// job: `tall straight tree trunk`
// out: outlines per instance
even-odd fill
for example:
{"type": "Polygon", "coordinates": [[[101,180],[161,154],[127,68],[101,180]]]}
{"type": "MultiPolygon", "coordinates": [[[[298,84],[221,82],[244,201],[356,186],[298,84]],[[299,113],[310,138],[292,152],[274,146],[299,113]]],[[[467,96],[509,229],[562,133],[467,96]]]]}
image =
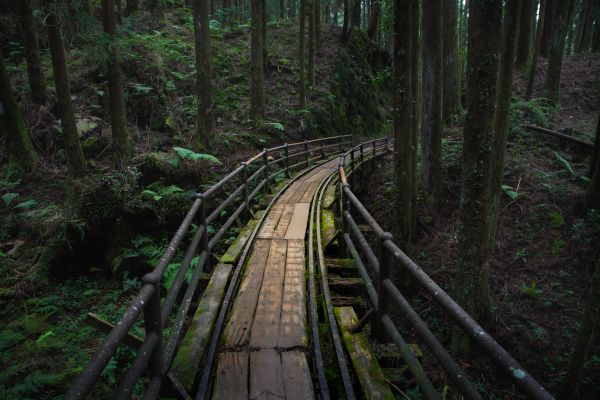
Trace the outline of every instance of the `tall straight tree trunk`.
{"type": "Polygon", "coordinates": [[[380,8],[381,10],[380,0],[371,0],[370,7],[370,17],[368,29],[368,35],[369,39],[375,42],[377,41],[377,36],[380,17],[380,8]]]}
{"type": "MultiPolygon", "coordinates": [[[[422,65],[421,59],[422,49],[422,43],[420,39],[421,31],[421,0],[410,0],[410,18],[411,58],[411,95],[413,111],[411,124],[413,149],[412,154],[412,195],[411,199],[413,207],[412,210],[412,226],[413,232],[416,228],[416,214],[415,205],[417,201],[418,167],[418,149],[419,137],[421,129],[421,119],[422,103],[421,99],[422,89],[422,81],[421,77],[422,65]]],[[[405,277],[408,281],[408,276],[405,277]]]]}
{"type": "Polygon", "coordinates": [[[351,20],[351,24],[352,28],[355,28],[360,29],[361,17],[361,0],[350,0],[352,3],[351,20]]]}
{"type": "Polygon", "coordinates": [[[595,27],[592,42],[592,47],[591,51],[594,52],[599,52],[600,50],[600,17],[598,17],[595,23],[595,27]]]}
{"type": "Polygon", "coordinates": [[[262,6],[263,0],[251,0],[251,11],[252,15],[251,28],[251,82],[250,89],[251,93],[250,116],[253,121],[258,122],[263,120],[265,108],[264,89],[264,80],[263,41],[262,27],[263,23],[262,18],[262,6]]]}
{"type": "Polygon", "coordinates": [[[443,120],[448,121],[454,115],[459,114],[460,110],[460,75],[458,57],[458,49],[457,32],[458,24],[457,13],[458,13],[456,0],[448,0],[444,2],[443,17],[443,72],[441,73],[443,76],[443,120]]]}
{"type": "Polygon", "coordinates": [[[545,11],[545,23],[543,27],[541,40],[539,50],[539,54],[547,58],[549,53],[551,40],[554,30],[554,18],[556,2],[568,1],[570,0],[547,0],[547,3],[545,11]]]}
{"type": "Polygon", "coordinates": [[[279,1],[280,11],[280,16],[279,14],[280,19],[284,19],[285,17],[285,0],[281,0],[279,1]]]}
{"type": "Polygon", "coordinates": [[[315,0],[308,0],[308,26],[309,32],[308,61],[308,83],[310,87],[314,86],[315,82],[315,50],[316,46],[315,29],[315,0]]]}
{"type": "Polygon", "coordinates": [[[314,0],[315,4],[315,41],[316,49],[319,50],[321,49],[321,32],[322,28],[321,13],[321,0],[314,0]]]}
{"type": "Polygon", "coordinates": [[[305,24],[306,8],[306,0],[300,0],[299,20],[300,24],[299,33],[299,48],[298,52],[299,74],[299,105],[300,109],[304,109],[306,104],[306,95],[305,72],[305,30],[306,22],[305,24]]]}
{"type": "Polygon", "coordinates": [[[581,24],[575,51],[576,53],[580,53],[587,50],[586,44],[588,43],[588,39],[590,35],[591,28],[592,16],[593,0],[587,0],[585,6],[582,10],[581,24]]]}
{"type": "Polygon", "coordinates": [[[567,27],[568,13],[570,0],[558,1],[560,0],[553,0],[555,3],[555,13],[553,19],[554,26],[552,32],[552,38],[549,51],[549,59],[545,84],[545,96],[555,104],[558,104],[559,98],[561,74],[563,57],[567,27]]]}
{"type": "Polygon", "coordinates": [[[540,4],[539,21],[537,25],[537,29],[536,36],[532,53],[532,59],[531,59],[526,92],[526,98],[530,99],[533,93],[534,86],[536,77],[537,67],[537,63],[538,55],[540,50],[541,40],[545,23],[546,9],[548,4],[548,0],[541,0],[540,4]]]}
{"type": "Polygon", "coordinates": [[[216,19],[217,5],[218,0],[210,0],[210,15],[212,19],[216,19]]]}
{"type": "Polygon", "coordinates": [[[522,0],[507,0],[504,14],[502,52],[499,71],[497,103],[494,121],[495,138],[493,151],[495,155],[492,160],[491,209],[491,214],[489,234],[489,248],[491,253],[494,247],[499,210],[506,144],[507,138],[510,103],[512,94],[513,68],[516,50],[522,7],[522,0]]]}
{"type": "Polygon", "coordinates": [[[132,153],[132,146],[127,127],[124,101],[122,80],[120,68],[119,50],[116,38],[116,24],[113,0],[102,0],[102,11],[103,29],[109,39],[108,48],[107,72],[110,110],[113,145],[114,152],[113,157],[117,165],[125,165],[131,157],[132,153]]]}
{"type": "Polygon", "coordinates": [[[594,148],[590,164],[590,173],[591,181],[586,193],[585,204],[586,209],[595,209],[600,211],[600,117],[599,115],[594,148]]]}
{"type": "Polygon", "coordinates": [[[599,162],[600,158],[600,118],[599,116],[597,127],[592,155],[590,160],[590,164],[589,168],[588,175],[590,178],[593,176],[595,169],[596,164],[599,162]]]}
{"type": "Polygon", "coordinates": [[[535,12],[534,8],[535,4],[535,0],[523,0],[522,4],[518,40],[518,48],[517,52],[516,65],[520,68],[526,67],[530,57],[532,38],[534,14],[535,12]]]}
{"type": "Polygon", "coordinates": [[[412,112],[414,108],[410,95],[412,62],[411,57],[411,40],[406,28],[410,26],[410,0],[394,0],[394,7],[394,112],[394,170],[395,192],[394,208],[395,212],[394,223],[395,230],[394,234],[402,250],[407,254],[411,253],[413,222],[412,188],[414,184],[412,171],[414,153],[412,127],[412,112]]]}
{"type": "Polygon", "coordinates": [[[67,157],[70,173],[74,176],[82,176],[86,168],[84,156],[81,146],[77,130],[73,106],[71,98],[70,85],[66,65],[65,53],[61,35],[60,28],[54,2],[53,0],[46,0],[46,25],[48,36],[56,89],[58,110],[60,115],[62,131],[65,143],[65,150],[67,157]]]}
{"type": "Polygon", "coordinates": [[[262,0],[261,9],[262,16],[261,21],[262,43],[263,59],[263,63],[264,67],[266,67],[268,60],[267,28],[268,20],[267,7],[266,0],[262,0]]]}
{"type": "Polygon", "coordinates": [[[350,1],[352,0],[343,0],[343,4],[344,8],[343,13],[343,22],[342,31],[341,35],[343,40],[347,39],[349,34],[350,26],[350,1]]]}
{"type": "Polygon", "coordinates": [[[11,82],[6,69],[1,48],[0,49],[0,130],[5,131],[9,142],[10,153],[15,156],[10,159],[15,161],[19,169],[28,172],[32,170],[37,160],[37,156],[34,150],[32,142],[23,120],[12,90],[11,82]]]}
{"type": "MultiPolygon", "coordinates": [[[[462,185],[459,210],[457,281],[455,287],[455,299],[475,320],[481,320],[488,316],[490,311],[489,274],[489,250],[488,237],[490,217],[491,175],[494,156],[494,121],[500,42],[500,31],[502,12],[502,0],[479,0],[470,2],[467,68],[467,87],[466,100],[467,112],[465,120],[462,169],[462,185]]],[[[465,336],[455,331],[452,340],[452,349],[465,352],[468,347],[465,336]]]]}
{"type": "Polygon", "coordinates": [[[40,56],[40,52],[38,44],[38,33],[37,24],[34,17],[31,0],[22,0],[17,2],[20,15],[20,19],[21,35],[25,52],[25,57],[27,64],[27,70],[31,96],[33,102],[40,105],[45,103],[47,99],[46,92],[46,82],[41,64],[40,56]]]}
{"type": "Polygon", "coordinates": [[[434,0],[424,0],[423,7],[424,44],[423,49],[423,104],[421,138],[422,152],[420,176],[420,184],[427,203],[433,207],[438,207],[440,199],[442,180],[441,151],[442,117],[442,23],[443,10],[441,2],[434,0]]]}
{"type": "Polygon", "coordinates": [[[213,149],[213,144],[215,133],[215,126],[212,89],[212,80],[213,70],[211,48],[211,36],[209,26],[209,9],[208,0],[193,0],[193,12],[194,24],[196,71],[197,93],[197,116],[196,141],[199,146],[209,150],[213,149]]]}

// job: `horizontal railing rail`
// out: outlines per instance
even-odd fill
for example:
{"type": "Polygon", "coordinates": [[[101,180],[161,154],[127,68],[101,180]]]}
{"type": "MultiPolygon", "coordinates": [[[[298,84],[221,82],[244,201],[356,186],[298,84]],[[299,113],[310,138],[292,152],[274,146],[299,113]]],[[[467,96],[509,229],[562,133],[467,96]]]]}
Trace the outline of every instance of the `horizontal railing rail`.
{"type": "Polygon", "coordinates": [[[142,287],[130,303],[126,311],[93,355],[90,361],[66,395],[67,399],[82,399],[87,396],[143,311],[145,336],[131,365],[126,372],[114,397],[120,399],[131,398],[134,389],[147,369],[150,374],[143,399],[156,399],[180,343],[186,320],[203,271],[210,267],[211,257],[221,238],[244,213],[249,218],[252,202],[256,200],[261,190],[266,193],[273,187],[273,183],[278,176],[290,177],[291,172],[301,167],[308,167],[314,161],[325,158],[328,154],[339,154],[352,143],[352,135],[342,135],[283,145],[264,150],[247,160],[203,192],[196,195],[187,214],[174,235],[155,269],[142,277],[142,287]],[[197,225],[174,280],[161,305],[161,283],[167,268],[177,254],[182,243],[195,221],[197,225]],[[191,267],[193,272],[181,301],[175,305],[191,267]],[[165,343],[164,330],[175,310],[174,320],[170,325],[170,334],[165,343]],[[192,267],[192,262],[196,256],[198,261],[192,267]],[[311,157],[317,151],[319,156],[311,157]],[[302,156],[302,162],[295,161],[302,156]]]}
{"type": "MultiPolygon", "coordinates": [[[[473,342],[477,344],[499,369],[503,371],[523,394],[532,399],[553,399],[551,395],[502,347],[411,259],[394,243],[392,235],[381,227],[352,191],[347,177],[354,171],[357,158],[362,162],[365,156],[365,150],[371,147],[374,154],[380,143],[376,140],[355,145],[340,157],[339,171],[340,179],[339,184],[343,242],[345,249],[355,261],[366,290],[373,312],[373,329],[375,336],[382,340],[390,339],[395,343],[426,398],[437,399],[441,397],[430,382],[418,361],[413,354],[390,315],[391,308],[395,306],[408,321],[416,334],[425,344],[464,397],[468,399],[481,399],[481,396],[465,372],[443,346],[391,279],[393,265],[398,265],[410,274],[417,283],[440,305],[442,309],[462,330],[473,342]],[[377,243],[376,249],[373,248],[361,230],[355,216],[370,227],[377,243]]],[[[390,144],[384,139],[386,150],[390,144]]]]}

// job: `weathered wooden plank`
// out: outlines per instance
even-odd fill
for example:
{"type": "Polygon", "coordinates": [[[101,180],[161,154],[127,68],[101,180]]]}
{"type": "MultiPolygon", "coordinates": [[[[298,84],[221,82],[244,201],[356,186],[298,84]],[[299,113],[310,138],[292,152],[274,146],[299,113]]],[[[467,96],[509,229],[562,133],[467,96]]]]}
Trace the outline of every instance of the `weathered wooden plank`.
{"type": "Polygon", "coordinates": [[[393,395],[386,381],[382,371],[374,355],[367,338],[364,333],[351,334],[351,329],[358,323],[358,318],[351,307],[341,307],[333,309],[342,333],[344,343],[348,353],[366,399],[394,399],[393,395]]]}
{"type": "Polygon", "coordinates": [[[335,223],[335,216],[332,210],[322,209],[321,212],[321,218],[320,222],[321,226],[321,241],[323,248],[326,248],[334,239],[336,237],[337,231],[335,223]]]}
{"type": "Polygon", "coordinates": [[[317,173],[314,174],[306,179],[306,182],[315,182],[319,183],[325,179],[331,173],[329,168],[320,168],[317,173]]]}
{"type": "Polygon", "coordinates": [[[249,398],[254,400],[281,399],[285,399],[285,391],[283,373],[281,362],[281,358],[277,351],[273,349],[265,349],[250,353],[249,374],[249,380],[250,384],[249,393],[249,398]]]}
{"type": "Polygon", "coordinates": [[[298,183],[293,187],[289,189],[293,191],[287,202],[289,204],[297,204],[311,184],[308,182],[303,181],[298,183]]]}
{"type": "Polygon", "coordinates": [[[307,346],[306,321],[305,298],[305,261],[304,240],[288,240],[286,263],[281,312],[278,347],[283,348],[287,348],[307,346]]]}
{"type": "Polygon", "coordinates": [[[284,239],[304,239],[307,227],[309,214],[310,204],[306,203],[299,203],[295,205],[293,214],[284,239]]]}
{"type": "Polygon", "coordinates": [[[255,228],[258,223],[258,219],[251,219],[242,230],[220,259],[221,263],[226,263],[235,264],[238,260],[246,244],[255,228]]]}
{"type": "Polygon", "coordinates": [[[273,238],[281,239],[285,237],[286,232],[290,223],[292,215],[294,211],[294,204],[285,204],[283,212],[273,233],[273,238]]]}
{"type": "Polygon", "coordinates": [[[301,203],[310,203],[316,192],[320,183],[321,182],[311,182],[309,186],[303,195],[298,202],[301,203]]]}
{"type": "Polygon", "coordinates": [[[321,205],[323,209],[329,209],[335,203],[336,195],[336,186],[332,184],[330,184],[327,188],[323,197],[321,205]]]}
{"type": "Polygon", "coordinates": [[[284,278],[285,272],[287,249],[287,240],[272,239],[269,255],[259,296],[251,332],[249,346],[252,348],[273,348],[277,347],[278,341],[284,278]]]}
{"type": "Polygon", "coordinates": [[[262,225],[257,235],[257,238],[269,239],[273,237],[273,233],[279,221],[284,210],[284,204],[277,202],[272,208],[262,225]]]}
{"type": "Polygon", "coordinates": [[[218,313],[228,279],[232,269],[232,265],[228,264],[218,264],[215,268],[210,281],[199,304],[194,316],[172,365],[171,370],[186,388],[191,391],[198,367],[202,359],[204,351],[211,334],[216,317],[218,313]]]}
{"type": "Polygon", "coordinates": [[[271,244],[271,240],[257,239],[253,246],[253,250],[232,309],[229,320],[224,332],[225,342],[225,346],[237,346],[247,344],[255,312],[260,289],[262,282],[271,244]]]}
{"type": "Polygon", "coordinates": [[[304,353],[297,351],[290,351],[281,353],[285,393],[286,400],[307,400],[314,399],[314,391],[309,367],[304,353]]]}
{"type": "Polygon", "coordinates": [[[229,400],[247,400],[249,392],[248,387],[248,376],[249,356],[248,352],[227,352],[219,354],[217,369],[215,380],[215,387],[212,398],[216,400],[228,399],[229,400]]]}

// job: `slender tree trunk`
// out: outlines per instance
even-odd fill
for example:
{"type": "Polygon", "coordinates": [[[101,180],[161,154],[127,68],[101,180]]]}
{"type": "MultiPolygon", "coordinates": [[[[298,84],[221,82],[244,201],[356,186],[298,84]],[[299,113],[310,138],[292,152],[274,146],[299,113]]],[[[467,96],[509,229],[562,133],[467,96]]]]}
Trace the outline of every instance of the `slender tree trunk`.
{"type": "Polygon", "coordinates": [[[377,40],[377,36],[380,17],[380,8],[381,10],[380,0],[372,0],[370,4],[370,19],[368,29],[368,36],[370,40],[376,42],[377,40]]]}
{"type": "Polygon", "coordinates": [[[314,0],[315,2],[315,39],[316,49],[319,50],[321,49],[321,32],[322,28],[321,13],[321,0],[314,0]]]}
{"type": "Polygon", "coordinates": [[[551,40],[554,30],[554,18],[556,2],[568,1],[570,0],[547,0],[547,3],[545,11],[545,22],[543,28],[541,40],[539,50],[539,54],[544,57],[548,57],[550,46],[551,40]]]}
{"type": "Polygon", "coordinates": [[[113,157],[117,165],[125,165],[131,157],[132,153],[132,145],[127,128],[121,72],[120,69],[119,50],[116,38],[116,24],[113,0],[102,0],[102,11],[103,29],[109,39],[108,48],[107,72],[111,122],[111,126],[114,152],[113,157]]]}
{"type": "Polygon", "coordinates": [[[350,1],[352,0],[343,0],[344,9],[343,12],[343,20],[342,33],[341,35],[343,40],[347,39],[349,34],[350,24],[350,1]]]}
{"type": "Polygon", "coordinates": [[[545,96],[555,104],[559,103],[559,96],[562,65],[565,43],[569,5],[569,0],[562,1],[554,0],[558,2],[555,6],[555,13],[553,19],[554,26],[550,49],[548,66],[545,84],[545,96]]]}
{"type": "Polygon", "coordinates": [[[127,0],[124,14],[127,16],[132,14],[136,12],[139,8],[139,0],[127,0]]]}
{"type": "Polygon", "coordinates": [[[265,108],[264,91],[264,71],[262,33],[262,6],[263,0],[251,0],[251,11],[252,15],[251,30],[251,86],[250,84],[251,95],[250,116],[253,121],[258,122],[263,120],[265,108]]]}
{"type": "Polygon", "coordinates": [[[27,68],[31,97],[34,103],[41,105],[45,103],[47,99],[46,94],[46,82],[41,64],[40,56],[40,52],[38,44],[38,33],[37,24],[34,17],[31,0],[22,0],[17,2],[20,15],[20,23],[22,40],[25,51],[25,57],[27,64],[27,68]]]}
{"type": "MultiPolygon", "coordinates": [[[[418,175],[418,146],[421,129],[422,101],[422,81],[421,76],[422,66],[421,57],[422,53],[421,30],[421,4],[421,0],[411,0],[410,5],[410,17],[411,59],[411,94],[413,111],[411,123],[413,152],[412,150],[412,206],[412,224],[413,234],[416,229],[416,211],[418,175]]],[[[410,278],[406,275],[405,280],[409,281],[410,278]]]]}
{"type": "Polygon", "coordinates": [[[523,0],[522,6],[518,39],[518,48],[517,52],[516,65],[520,68],[526,67],[530,57],[532,38],[535,1],[533,0],[523,0]]]}
{"type": "Polygon", "coordinates": [[[209,26],[209,9],[208,0],[193,0],[193,9],[196,65],[197,97],[197,116],[196,141],[199,146],[209,150],[213,149],[213,143],[215,135],[215,126],[212,89],[212,78],[213,72],[211,48],[211,36],[209,26]]]}
{"type": "Polygon", "coordinates": [[[268,53],[267,30],[268,18],[267,9],[267,5],[266,0],[262,0],[261,9],[262,16],[261,21],[262,42],[263,62],[263,70],[265,69],[268,62],[268,53]]]}
{"type": "Polygon", "coordinates": [[[457,29],[458,25],[457,12],[457,4],[456,0],[448,0],[444,2],[443,17],[443,72],[440,73],[443,75],[443,121],[449,121],[452,116],[460,113],[461,102],[460,101],[460,76],[458,54],[457,29]]]}
{"type": "Polygon", "coordinates": [[[216,18],[217,4],[218,0],[210,0],[210,15],[212,19],[216,18]]]}
{"type": "Polygon", "coordinates": [[[6,133],[9,143],[10,153],[13,154],[12,160],[16,161],[19,169],[28,172],[32,170],[37,160],[37,156],[34,150],[33,145],[14,96],[10,80],[4,62],[3,54],[0,47],[0,129],[6,133]]]}
{"type": "Polygon", "coordinates": [[[441,152],[442,116],[442,21],[443,12],[441,2],[434,0],[424,0],[423,7],[424,44],[423,49],[423,108],[421,138],[422,152],[420,176],[420,184],[427,203],[433,207],[437,207],[440,201],[442,178],[441,152]]]}
{"type": "Polygon", "coordinates": [[[280,16],[279,14],[280,19],[284,19],[285,17],[285,0],[281,0],[279,1],[280,11],[280,16]]]}
{"type": "Polygon", "coordinates": [[[535,41],[532,53],[532,57],[529,70],[527,87],[526,92],[526,98],[530,99],[533,93],[537,69],[537,61],[541,43],[541,40],[545,23],[546,9],[548,4],[548,0],[541,0],[540,5],[540,16],[539,21],[537,25],[537,29],[535,41]]]}
{"type": "Polygon", "coordinates": [[[310,87],[315,86],[315,49],[316,45],[315,34],[315,4],[314,0],[308,0],[308,26],[309,32],[308,61],[308,83],[310,87]]]}
{"type": "Polygon", "coordinates": [[[70,172],[74,176],[82,176],[86,168],[85,161],[77,130],[73,106],[71,98],[70,85],[66,65],[65,53],[54,3],[53,0],[46,0],[46,24],[48,35],[56,89],[58,109],[61,120],[61,126],[65,144],[65,150],[67,157],[70,172]]]}
{"type": "Polygon", "coordinates": [[[594,144],[594,146],[592,154],[590,161],[590,165],[588,173],[588,175],[591,179],[595,170],[595,165],[599,162],[600,158],[600,118],[599,116],[594,144]]]}
{"type": "Polygon", "coordinates": [[[591,284],[583,315],[579,324],[580,328],[578,332],[576,341],[567,371],[567,373],[562,382],[557,397],[558,400],[565,400],[577,398],[577,392],[585,362],[587,358],[591,340],[594,333],[594,328],[598,320],[598,316],[600,311],[600,257],[596,263],[595,270],[591,280],[591,284]]]}
{"type": "Polygon", "coordinates": [[[305,32],[306,0],[300,0],[299,20],[300,24],[299,33],[299,49],[298,53],[299,71],[299,105],[300,109],[304,109],[306,105],[306,100],[305,67],[305,32]]]}
{"type": "Polygon", "coordinates": [[[517,44],[517,40],[520,23],[521,4],[523,0],[507,0],[504,14],[502,51],[498,83],[497,106],[494,119],[494,126],[495,136],[492,163],[491,188],[491,214],[489,234],[489,247],[490,253],[494,248],[499,210],[506,144],[508,131],[509,112],[512,93],[513,68],[517,44]]]}
{"type": "Polygon", "coordinates": [[[590,171],[591,181],[586,194],[585,203],[586,209],[595,209],[600,211],[600,115],[599,117],[596,134],[594,149],[590,164],[590,171]]]}
{"type": "MultiPolygon", "coordinates": [[[[500,43],[500,31],[502,11],[502,0],[479,0],[470,3],[469,16],[469,42],[467,66],[467,112],[465,120],[462,169],[462,185],[459,210],[457,281],[455,287],[455,299],[476,321],[486,319],[490,311],[489,284],[489,245],[487,240],[490,220],[491,173],[493,163],[494,129],[493,131],[500,43]]],[[[465,336],[455,332],[452,339],[452,349],[465,352],[469,346],[465,336]]]]}
{"type": "Polygon", "coordinates": [[[598,17],[595,23],[595,27],[592,42],[592,52],[599,52],[600,50],[600,17],[598,17]]]}
{"type": "Polygon", "coordinates": [[[361,0],[349,0],[352,1],[351,21],[351,25],[353,29],[354,28],[360,29],[361,17],[361,0]]]}
{"type": "Polygon", "coordinates": [[[586,44],[589,44],[589,37],[591,33],[592,13],[593,4],[593,0],[587,0],[584,9],[582,9],[582,14],[580,32],[578,36],[578,40],[576,44],[576,48],[575,52],[580,53],[587,50],[586,44]]]}
{"type": "Polygon", "coordinates": [[[410,0],[394,0],[394,7],[394,135],[395,139],[394,166],[395,196],[394,206],[395,214],[394,234],[402,250],[407,254],[411,253],[413,222],[412,188],[414,184],[412,169],[413,165],[414,149],[412,141],[412,113],[414,109],[410,95],[412,62],[411,57],[411,40],[406,28],[410,26],[410,0]]]}

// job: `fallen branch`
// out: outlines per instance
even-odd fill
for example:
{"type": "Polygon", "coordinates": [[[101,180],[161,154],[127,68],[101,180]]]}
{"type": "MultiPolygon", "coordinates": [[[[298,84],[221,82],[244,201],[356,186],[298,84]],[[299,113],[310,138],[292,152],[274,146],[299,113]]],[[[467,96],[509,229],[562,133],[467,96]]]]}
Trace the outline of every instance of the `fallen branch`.
{"type": "Polygon", "coordinates": [[[555,131],[545,128],[534,125],[527,124],[523,126],[527,129],[563,139],[570,141],[584,147],[591,152],[593,148],[593,143],[585,141],[563,133],[555,131]]]}

